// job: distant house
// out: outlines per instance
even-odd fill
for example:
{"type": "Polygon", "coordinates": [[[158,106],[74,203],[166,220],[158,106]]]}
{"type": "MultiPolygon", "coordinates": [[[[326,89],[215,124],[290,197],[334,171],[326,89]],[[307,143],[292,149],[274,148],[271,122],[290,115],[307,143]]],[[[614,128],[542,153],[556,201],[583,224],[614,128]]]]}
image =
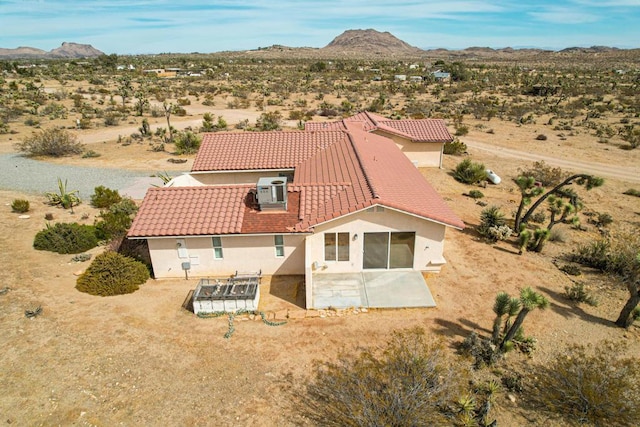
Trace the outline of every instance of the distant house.
{"type": "Polygon", "coordinates": [[[305,130],[311,130],[346,129],[346,123],[362,123],[363,128],[369,132],[387,137],[393,140],[401,151],[418,167],[442,167],[442,163],[444,144],[453,141],[453,137],[448,130],[443,119],[407,119],[395,120],[386,118],[377,114],[366,111],[336,122],[305,122],[305,130]]]}
{"type": "Polygon", "coordinates": [[[410,82],[418,83],[423,81],[423,77],[421,76],[410,76],[409,79],[410,82]]]}
{"type": "Polygon", "coordinates": [[[450,79],[451,77],[450,73],[439,70],[435,71],[430,74],[437,80],[440,81],[446,81],[450,79]]]}
{"type": "Polygon", "coordinates": [[[192,277],[227,276],[237,271],[259,271],[268,275],[296,274],[305,276],[306,308],[337,307],[341,304],[366,305],[344,301],[344,293],[326,295],[327,277],[334,286],[347,276],[360,280],[368,274],[377,277],[386,274],[396,275],[389,287],[376,288],[375,292],[395,294],[406,285],[400,274],[415,274],[423,284],[417,290],[427,289],[420,271],[438,272],[445,263],[443,255],[446,227],[462,229],[464,225],[417,169],[390,138],[366,131],[367,123],[345,120],[338,129],[319,131],[227,132],[206,134],[190,173],[175,178],[166,187],[149,189],[128,234],[129,239],[147,239],[155,278],[183,277],[185,265],[192,277]]]}
{"type": "Polygon", "coordinates": [[[406,75],[394,75],[394,80],[397,81],[406,81],[407,77],[406,75]]]}

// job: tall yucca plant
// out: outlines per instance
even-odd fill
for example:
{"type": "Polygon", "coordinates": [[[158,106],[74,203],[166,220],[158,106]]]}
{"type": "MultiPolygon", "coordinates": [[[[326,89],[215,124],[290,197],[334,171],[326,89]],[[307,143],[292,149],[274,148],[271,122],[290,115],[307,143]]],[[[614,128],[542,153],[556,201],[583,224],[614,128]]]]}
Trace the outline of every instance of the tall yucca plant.
{"type": "Polygon", "coordinates": [[[501,344],[501,348],[505,349],[507,343],[511,341],[521,327],[528,313],[537,308],[544,309],[548,307],[549,301],[542,295],[536,292],[531,287],[527,287],[521,290],[520,297],[521,308],[513,324],[506,333],[501,344]]]}

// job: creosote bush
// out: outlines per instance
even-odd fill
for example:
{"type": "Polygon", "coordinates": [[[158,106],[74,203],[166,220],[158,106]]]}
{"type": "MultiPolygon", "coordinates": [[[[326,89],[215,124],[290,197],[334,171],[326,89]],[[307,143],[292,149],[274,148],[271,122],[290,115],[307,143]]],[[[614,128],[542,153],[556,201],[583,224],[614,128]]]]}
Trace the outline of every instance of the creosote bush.
{"type": "Polygon", "coordinates": [[[83,145],[78,141],[77,137],[66,130],[62,129],[51,128],[34,133],[32,136],[26,138],[21,142],[15,144],[15,148],[19,151],[31,156],[39,156],[60,157],[75,154],[79,154],[83,152],[83,145]]]}
{"type": "Polygon", "coordinates": [[[637,368],[639,359],[612,357],[609,351],[594,351],[583,346],[575,345],[551,358],[549,363],[531,367],[532,381],[530,387],[525,387],[525,401],[536,409],[573,425],[608,426],[624,426],[637,425],[640,414],[640,372],[637,368]]]}
{"type": "Polygon", "coordinates": [[[140,285],[145,283],[149,278],[149,272],[144,264],[131,258],[122,255],[113,251],[106,251],[96,257],[84,273],[77,278],[76,289],[82,292],[99,296],[108,296],[132,293],[139,289],[140,285]]]}
{"type": "Polygon", "coordinates": [[[456,138],[454,141],[445,143],[443,147],[443,153],[447,155],[454,155],[458,156],[464,154],[467,150],[467,145],[463,142],[456,138]]]}
{"type": "Polygon", "coordinates": [[[422,329],[416,328],[402,332],[395,332],[390,341],[381,351],[371,348],[362,349],[357,355],[342,353],[335,362],[323,362],[316,365],[314,378],[306,385],[306,396],[302,399],[304,415],[323,426],[399,426],[446,425],[450,423],[447,410],[461,395],[464,385],[464,371],[451,363],[445,355],[441,345],[428,342],[422,329]]]}
{"type": "Polygon", "coordinates": [[[24,213],[28,212],[30,208],[30,204],[28,200],[20,199],[16,199],[12,202],[11,206],[13,212],[20,213],[24,213]]]}
{"type": "Polygon", "coordinates": [[[84,252],[97,246],[98,242],[95,227],[88,225],[81,225],[77,223],[57,223],[53,226],[48,225],[45,229],[37,233],[34,239],[33,247],[38,250],[45,250],[55,252],[62,254],[75,254],[84,252]]]}
{"type": "Polygon", "coordinates": [[[201,142],[200,138],[194,133],[189,131],[180,132],[174,139],[176,150],[176,154],[193,154],[197,152],[200,146],[201,142]]]}

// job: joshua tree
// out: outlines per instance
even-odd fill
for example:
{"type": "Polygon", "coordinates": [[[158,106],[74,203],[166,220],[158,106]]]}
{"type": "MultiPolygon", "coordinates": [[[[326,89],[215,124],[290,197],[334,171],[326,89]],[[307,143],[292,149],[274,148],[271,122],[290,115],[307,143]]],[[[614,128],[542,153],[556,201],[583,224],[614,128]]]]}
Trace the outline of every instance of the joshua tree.
{"type": "Polygon", "coordinates": [[[514,230],[515,229],[517,233],[520,229],[521,218],[525,206],[531,203],[532,198],[539,196],[544,192],[544,187],[536,185],[536,178],[529,176],[520,176],[514,180],[521,192],[521,198],[515,218],[514,230]]]}
{"type": "Polygon", "coordinates": [[[536,292],[531,287],[527,287],[521,290],[520,295],[521,308],[513,324],[506,333],[503,339],[500,347],[504,350],[507,343],[511,341],[521,327],[527,314],[537,308],[544,309],[549,306],[549,301],[542,295],[536,292]]]}
{"type": "Polygon", "coordinates": [[[547,227],[549,231],[555,225],[559,223],[575,222],[579,219],[575,215],[572,219],[568,219],[569,215],[573,214],[577,209],[575,205],[569,201],[561,197],[551,195],[548,199],[549,205],[549,209],[551,213],[550,221],[547,227]]]}
{"type": "Polygon", "coordinates": [[[163,108],[165,112],[165,116],[167,121],[169,138],[168,136],[168,142],[173,142],[173,129],[170,124],[170,117],[173,110],[174,105],[171,103],[167,103],[167,101],[163,102],[163,108]]]}
{"type": "Polygon", "coordinates": [[[504,329],[506,333],[510,326],[510,318],[516,315],[520,309],[520,300],[517,298],[513,298],[504,292],[500,292],[496,297],[493,310],[496,315],[496,319],[494,321],[492,332],[492,342],[498,345],[504,316],[507,316],[504,329]]]}
{"type": "Polygon", "coordinates": [[[585,187],[586,190],[590,190],[593,188],[603,185],[604,181],[603,179],[592,175],[582,174],[576,174],[567,178],[563,181],[541,196],[531,207],[522,218],[519,224],[526,223],[537,208],[550,196],[554,194],[562,194],[563,190],[567,190],[563,188],[574,183],[585,187]]]}

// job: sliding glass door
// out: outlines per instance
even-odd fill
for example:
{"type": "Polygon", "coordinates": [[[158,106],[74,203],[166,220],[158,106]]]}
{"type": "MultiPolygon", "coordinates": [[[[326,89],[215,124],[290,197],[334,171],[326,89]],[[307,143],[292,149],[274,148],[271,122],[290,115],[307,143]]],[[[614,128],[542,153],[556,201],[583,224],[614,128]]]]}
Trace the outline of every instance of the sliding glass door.
{"type": "Polygon", "coordinates": [[[375,232],[373,233],[364,233],[364,240],[363,269],[381,269],[412,268],[413,266],[415,245],[415,232],[375,232]]]}

